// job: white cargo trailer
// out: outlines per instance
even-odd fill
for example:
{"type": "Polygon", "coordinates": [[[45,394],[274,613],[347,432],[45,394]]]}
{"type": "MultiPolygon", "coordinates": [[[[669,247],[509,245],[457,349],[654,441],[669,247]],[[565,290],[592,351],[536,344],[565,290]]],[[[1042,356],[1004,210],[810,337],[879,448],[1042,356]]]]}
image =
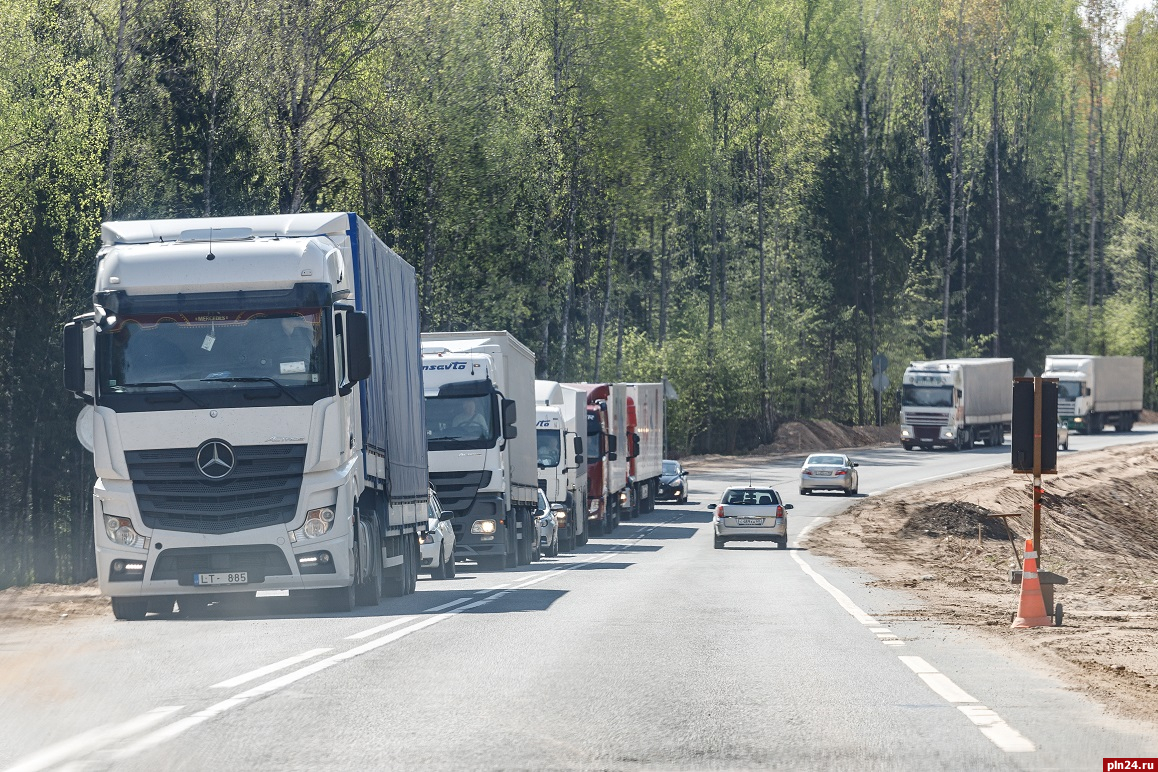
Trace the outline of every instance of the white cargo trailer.
{"type": "Polygon", "coordinates": [[[1083,433],[1100,433],[1107,424],[1112,424],[1118,432],[1129,432],[1139,418],[1143,399],[1143,361],[1141,357],[1119,356],[1053,355],[1047,357],[1042,377],[1057,378],[1059,382],[1058,415],[1069,427],[1083,433]]]}
{"type": "Polygon", "coordinates": [[[901,391],[900,430],[902,445],[905,449],[943,447],[955,449],[970,449],[978,440],[988,446],[1001,445],[1012,418],[1013,360],[1008,358],[964,358],[947,360],[913,361],[903,374],[901,391]]]}
{"type": "Polygon", "coordinates": [[[535,358],[532,352],[507,331],[476,332],[435,332],[422,334],[422,360],[426,409],[426,438],[431,482],[437,490],[442,507],[452,512],[456,540],[456,555],[496,569],[530,563],[538,537],[533,516],[536,504],[535,358]]]}
{"type": "Polygon", "coordinates": [[[629,478],[632,494],[633,510],[637,513],[646,513],[654,510],[662,468],[664,442],[665,408],[663,383],[627,383],[628,434],[631,444],[635,445],[629,454],[629,478]]]}

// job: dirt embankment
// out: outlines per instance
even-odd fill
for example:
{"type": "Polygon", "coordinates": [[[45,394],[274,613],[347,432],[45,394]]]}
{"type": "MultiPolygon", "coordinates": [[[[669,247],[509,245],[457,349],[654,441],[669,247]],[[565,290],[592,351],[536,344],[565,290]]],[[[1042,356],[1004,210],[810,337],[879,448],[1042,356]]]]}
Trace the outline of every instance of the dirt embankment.
{"type": "Polygon", "coordinates": [[[826,420],[801,420],[786,422],[780,426],[772,443],[761,445],[750,453],[742,456],[708,455],[688,457],[681,460],[682,465],[695,468],[707,466],[720,467],[737,466],[751,466],[752,462],[761,457],[771,457],[893,444],[899,444],[899,429],[898,425],[872,426],[847,426],[826,420]]]}
{"type": "Polygon", "coordinates": [[[1007,645],[1036,652],[1054,664],[1069,682],[1125,715],[1158,720],[1158,445],[1147,444],[1072,455],[1063,453],[1059,459],[1061,474],[1044,479],[1042,569],[1067,577],[1070,584],[1056,588],[1055,601],[1064,605],[1063,626],[1014,631],[1008,628],[1018,602],[1018,589],[1009,582],[1009,573],[1031,530],[1029,479],[1001,470],[896,491],[864,500],[808,536],[807,548],[879,576],[876,585],[906,589],[924,601],[925,608],[913,616],[978,629],[1007,645]],[[988,515],[1020,513],[1021,517],[995,518],[988,515]],[[1005,523],[1012,529],[1012,545],[1005,523]]]}
{"type": "Polygon", "coordinates": [[[110,600],[102,596],[95,580],[83,584],[77,585],[38,584],[24,587],[13,587],[0,591],[0,625],[27,623],[41,624],[59,622],[79,617],[110,614],[110,600]]]}

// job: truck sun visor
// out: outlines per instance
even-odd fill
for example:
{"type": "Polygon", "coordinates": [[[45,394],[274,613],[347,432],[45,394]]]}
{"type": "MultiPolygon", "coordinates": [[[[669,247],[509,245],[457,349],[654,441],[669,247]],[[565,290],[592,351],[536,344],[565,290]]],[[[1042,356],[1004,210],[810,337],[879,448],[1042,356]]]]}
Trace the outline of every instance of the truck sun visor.
{"type": "Polygon", "coordinates": [[[496,393],[492,381],[488,379],[473,381],[463,381],[446,384],[441,386],[438,391],[438,397],[473,397],[486,396],[496,393]]]}
{"type": "Polygon", "coordinates": [[[333,302],[330,284],[317,282],[309,283],[302,282],[284,290],[262,290],[202,293],[179,293],[175,295],[131,295],[121,290],[99,292],[94,295],[94,303],[115,314],[176,312],[180,313],[217,311],[226,308],[236,310],[272,310],[330,306],[333,302]]]}

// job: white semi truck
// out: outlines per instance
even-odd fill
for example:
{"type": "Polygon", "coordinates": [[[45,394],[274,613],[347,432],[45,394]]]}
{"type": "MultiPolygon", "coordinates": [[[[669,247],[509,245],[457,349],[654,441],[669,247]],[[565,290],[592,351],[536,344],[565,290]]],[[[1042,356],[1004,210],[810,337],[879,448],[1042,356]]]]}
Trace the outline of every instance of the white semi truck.
{"type": "Polygon", "coordinates": [[[587,491],[587,465],[584,455],[584,438],[586,434],[586,392],[554,381],[536,380],[536,429],[538,448],[538,482],[550,503],[563,505],[567,517],[560,527],[560,540],[566,550],[588,542],[588,530],[586,526],[587,491]]]}
{"type": "Polygon", "coordinates": [[[977,441],[990,446],[1001,446],[1012,419],[1013,360],[1008,358],[962,358],[956,359],[912,362],[903,374],[901,390],[900,437],[904,449],[944,447],[956,450],[972,448],[977,441]]]}
{"type": "Polygon", "coordinates": [[[1113,424],[1118,432],[1129,432],[1139,418],[1143,403],[1143,361],[1142,357],[1120,356],[1055,355],[1047,356],[1042,377],[1059,379],[1058,416],[1071,429],[1085,434],[1102,432],[1106,424],[1113,424]]]}
{"type": "Polygon", "coordinates": [[[507,331],[435,332],[422,334],[422,361],[426,410],[426,440],[431,479],[444,509],[453,513],[457,557],[474,560],[482,566],[499,569],[530,563],[538,540],[534,514],[537,502],[536,484],[535,385],[535,359],[534,354],[507,331]]]}
{"type": "Polygon", "coordinates": [[[119,619],[140,619],[149,611],[195,610],[230,594],[266,590],[315,591],[332,611],[377,604],[381,592],[397,595],[413,592],[419,561],[417,533],[426,527],[428,488],[423,419],[415,270],[394,253],[353,213],[108,222],[103,225],[92,311],[65,325],[65,385],[88,404],[76,423],[80,439],[93,453],[97,480],[94,490],[95,545],[99,583],[119,619]]]}

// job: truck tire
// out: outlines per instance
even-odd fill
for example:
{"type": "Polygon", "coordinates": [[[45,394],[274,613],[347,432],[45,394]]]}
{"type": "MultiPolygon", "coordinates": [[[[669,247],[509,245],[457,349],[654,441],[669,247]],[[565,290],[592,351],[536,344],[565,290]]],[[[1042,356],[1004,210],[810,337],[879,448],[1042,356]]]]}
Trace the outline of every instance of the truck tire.
{"type": "Polygon", "coordinates": [[[575,539],[575,546],[584,546],[588,543],[590,536],[590,525],[588,521],[587,527],[575,539]]]}
{"type": "Polygon", "coordinates": [[[352,611],[356,604],[356,579],[350,586],[335,588],[329,588],[318,590],[323,610],[327,612],[344,613],[352,611]]]}
{"type": "Polygon", "coordinates": [[[599,536],[603,535],[604,529],[604,518],[593,521],[589,520],[587,524],[587,530],[584,534],[591,536],[599,536]]]}
{"type": "Polygon", "coordinates": [[[146,597],[139,598],[133,597],[113,597],[111,600],[114,617],[119,620],[132,621],[138,621],[144,619],[148,610],[150,599],[146,597]]]}
{"type": "Polygon", "coordinates": [[[368,530],[368,542],[371,546],[368,552],[371,565],[366,577],[360,581],[356,578],[355,593],[356,604],[360,606],[378,606],[381,600],[382,590],[382,574],[380,550],[377,546],[381,541],[378,535],[377,528],[374,524],[370,524],[368,530]]]}
{"type": "Polygon", "coordinates": [[[911,451],[915,448],[914,447],[912,443],[902,443],[902,446],[905,451],[911,451]]]}

